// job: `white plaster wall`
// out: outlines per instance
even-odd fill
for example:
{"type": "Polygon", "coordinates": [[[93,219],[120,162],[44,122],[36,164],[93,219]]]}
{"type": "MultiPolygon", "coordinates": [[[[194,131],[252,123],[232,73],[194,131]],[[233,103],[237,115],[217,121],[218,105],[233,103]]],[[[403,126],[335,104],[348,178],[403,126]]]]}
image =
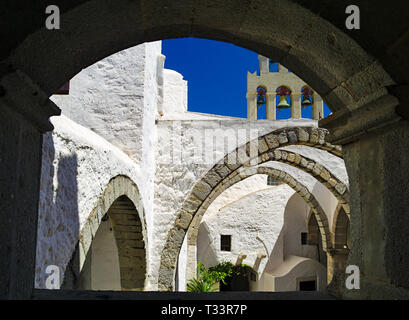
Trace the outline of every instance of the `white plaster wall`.
{"type": "Polygon", "coordinates": [[[112,225],[109,219],[105,221],[102,221],[94,239],[88,252],[86,260],[83,267],[79,281],[79,287],[85,290],[106,290],[121,291],[121,284],[120,269],[118,251],[115,238],[113,232],[112,225]]]}
{"type": "Polygon", "coordinates": [[[207,209],[203,218],[205,220],[212,216],[213,214],[217,214],[221,208],[226,206],[229,204],[234,202],[250,193],[266,189],[275,188],[267,185],[267,175],[258,174],[249,177],[231,186],[222,192],[210,205],[207,209]]]}
{"type": "MultiPolygon", "coordinates": [[[[62,278],[66,267],[71,258],[79,238],[79,233],[110,179],[118,175],[126,175],[135,182],[140,191],[146,183],[145,175],[134,162],[123,152],[92,131],[76,123],[62,115],[51,120],[55,128],[53,132],[44,135],[42,169],[40,187],[38,231],[36,258],[35,288],[45,288],[45,268],[49,265],[60,266],[62,278]]],[[[152,212],[145,211],[147,218],[152,212]]],[[[148,231],[151,226],[147,226],[148,231]]]]}
{"type": "MultiPolygon", "coordinates": [[[[307,232],[307,220],[310,209],[304,200],[287,185],[274,186],[248,194],[233,202],[225,201],[226,205],[217,210],[213,209],[209,215],[207,211],[199,228],[197,244],[197,260],[208,266],[212,266],[224,261],[236,262],[239,254],[248,255],[242,262],[251,266],[258,275],[257,283],[252,284],[252,291],[296,290],[297,277],[316,276],[321,290],[325,287],[326,276],[325,266],[319,266],[307,259],[317,260],[316,246],[301,245],[301,232],[307,232]],[[232,252],[225,252],[220,250],[220,234],[232,234],[232,252]],[[298,256],[300,261],[292,265],[292,256],[298,256]],[[266,258],[257,260],[257,254],[266,254],[266,258]],[[302,267],[294,268],[299,262],[303,262],[302,267]],[[283,277],[287,280],[275,280],[274,277],[283,277]],[[288,280],[289,284],[282,284],[288,280]]],[[[264,174],[252,177],[265,178],[264,174]]],[[[223,198],[228,199],[227,195],[223,198]]]]}
{"type": "Polygon", "coordinates": [[[107,57],[84,69],[70,80],[70,95],[54,95],[50,98],[62,109],[62,113],[76,122],[90,129],[121,149],[136,161],[140,161],[142,154],[142,140],[143,136],[145,99],[155,99],[157,93],[153,90],[146,94],[150,89],[149,74],[156,71],[156,64],[147,63],[150,56],[155,49],[160,55],[160,42],[158,43],[147,43],[124,50],[107,57]]]}
{"type": "Polygon", "coordinates": [[[336,208],[338,204],[338,201],[332,193],[321,183],[317,180],[311,175],[302,170],[287,164],[280,162],[270,161],[263,164],[262,166],[266,166],[284,171],[291,175],[295,179],[304,185],[308,190],[315,197],[322,208],[328,219],[329,226],[329,230],[332,230],[333,217],[336,208]]]}
{"type": "Polygon", "coordinates": [[[270,256],[275,249],[282,252],[282,248],[277,248],[277,241],[284,225],[284,211],[288,200],[294,192],[291,188],[284,184],[283,185],[272,187],[251,193],[223,207],[216,213],[209,215],[205,215],[202,221],[198,236],[198,260],[209,266],[225,261],[236,263],[239,254],[243,254],[247,256],[242,262],[250,266],[258,273],[260,278],[263,273],[270,256]],[[232,235],[232,252],[220,251],[220,234],[232,235]],[[265,254],[267,258],[261,259],[257,258],[258,254],[265,254]]]}
{"type": "MultiPolygon", "coordinates": [[[[256,121],[224,119],[216,120],[158,120],[157,129],[158,136],[156,154],[155,195],[154,209],[155,215],[154,227],[152,231],[155,237],[150,244],[152,245],[151,256],[152,270],[158,270],[160,265],[160,255],[163,249],[169,229],[173,225],[178,211],[196,182],[204,176],[224,155],[251,140],[275,130],[283,127],[306,126],[316,126],[317,121],[308,119],[275,121],[261,120],[256,121]],[[220,144],[215,143],[215,138],[226,137],[226,144],[220,144]]],[[[153,274],[158,274],[154,271],[153,274]]]]}
{"type": "Polygon", "coordinates": [[[181,117],[187,110],[187,81],[183,79],[183,75],[173,70],[167,69],[163,69],[163,79],[164,83],[163,92],[163,114],[161,119],[169,119],[172,115],[174,116],[181,117]]]}
{"type": "Polygon", "coordinates": [[[296,256],[289,256],[283,264],[278,268],[269,274],[274,278],[274,291],[297,291],[297,282],[301,280],[306,280],[309,278],[314,277],[317,282],[317,291],[326,291],[327,281],[327,277],[326,268],[321,264],[314,260],[308,258],[296,256]]]}
{"type": "MultiPolygon", "coordinates": [[[[284,259],[290,255],[305,257],[318,260],[317,248],[316,246],[308,245],[301,245],[301,232],[307,232],[307,221],[311,209],[301,196],[296,193],[295,192],[289,200],[286,206],[284,215],[283,240],[283,251],[284,259]]],[[[274,270],[272,266],[269,270],[274,270]]]]}
{"type": "MultiPolygon", "coordinates": [[[[139,188],[145,207],[147,225],[151,225],[153,221],[153,210],[155,163],[155,146],[157,141],[155,120],[158,101],[163,99],[157,95],[162,93],[158,86],[160,81],[163,56],[161,54],[161,41],[147,43],[118,52],[94,64],[83,70],[70,81],[70,95],[55,95],[50,98],[62,109],[63,114],[106,139],[105,143],[111,143],[123,151],[133,160],[135,169],[143,174],[139,188]]],[[[147,256],[149,257],[150,245],[152,237],[151,229],[147,226],[147,235],[148,241],[147,256]]],[[[157,285],[151,281],[148,263],[148,287],[157,285]]],[[[110,158],[106,165],[110,166],[110,158]]],[[[153,259],[160,259],[153,255],[153,259]]]]}

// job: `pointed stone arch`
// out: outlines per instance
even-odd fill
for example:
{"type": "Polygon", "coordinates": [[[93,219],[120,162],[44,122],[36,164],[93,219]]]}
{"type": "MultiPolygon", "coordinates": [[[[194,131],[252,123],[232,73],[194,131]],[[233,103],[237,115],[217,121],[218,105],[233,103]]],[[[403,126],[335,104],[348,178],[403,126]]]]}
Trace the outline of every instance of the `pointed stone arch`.
{"type": "Polygon", "coordinates": [[[188,245],[196,245],[197,234],[202,217],[212,202],[225,190],[236,183],[253,175],[258,174],[265,174],[270,176],[287,184],[297,192],[309,205],[317,220],[322,240],[322,246],[325,251],[331,249],[331,236],[327,216],[319,203],[306,187],[295,179],[289,174],[281,170],[269,167],[261,166],[256,166],[252,167],[243,167],[236,171],[237,174],[227,177],[210,192],[200,203],[194,214],[189,212],[192,208],[193,203],[185,202],[185,205],[180,211],[176,220],[173,228],[169,231],[167,241],[161,255],[161,262],[159,271],[158,290],[173,290],[174,286],[174,273],[176,268],[177,258],[185,236],[189,229],[189,238],[187,239],[188,245]]]}
{"type": "Polygon", "coordinates": [[[349,233],[350,218],[348,213],[344,209],[342,205],[337,205],[333,219],[332,231],[333,239],[333,248],[328,253],[328,279],[329,285],[328,290],[334,294],[339,294],[341,290],[341,284],[344,283],[346,262],[348,258],[351,247],[349,233]]]}
{"type": "Polygon", "coordinates": [[[121,285],[122,290],[143,290],[145,285],[147,260],[147,237],[146,224],[144,210],[138,187],[129,177],[120,175],[111,179],[104,190],[80,231],[79,240],[71,259],[65,271],[63,285],[63,289],[75,289],[82,269],[88,253],[102,220],[106,217],[110,219],[113,228],[116,245],[118,250],[121,285]]]}
{"type": "MultiPolygon", "coordinates": [[[[342,148],[326,142],[327,129],[313,127],[294,127],[290,128],[282,128],[254,139],[239,147],[225,156],[222,160],[211,168],[195,185],[179,211],[174,224],[168,233],[167,240],[161,256],[161,262],[159,270],[158,289],[163,290],[174,290],[174,273],[177,263],[177,259],[186,231],[190,225],[198,226],[205,211],[214,199],[214,194],[224,189],[227,184],[231,185],[241,180],[241,176],[246,169],[257,170],[269,172],[273,168],[263,169],[256,167],[266,162],[278,160],[287,161],[288,157],[284,159],[284,154],[288,155],[287,151],[274,152],[279,148],[291,145],[305,145],[326,151],[342,159],[342,148]]],[[[322,234],[323,247],[325,251],[332,246],[328,222],[324,211],[319,206],[320,210],[314,209],[314,213],[318,213],[317,218],[322,234]]],[[[281,172],[278,181],[286,177],[288,185],[299,188],[300,194],[312,207],[316,208],[318,203],[311,195],[306,187],[296,183],[295,179],[281,172]]],[[[311,169],[316,168],[313,172],[328,184],[331,176],[325,168],[313,165],[311,169]]],[[[341,197],[347,192],[347,187],[342,182],[332,179],[334,186],[330,190],[335,189],[341,197]]],[[[294,161],[287,162],[297,165],[298,159],[302,168],[301,159],[294,156],[294,161]]],[[[305,168],[313,162],[304,160],[305,168]]],[[[193,245],[191,240],[188,244],[193,245]]],[[[196,238],[192,234],[192,239],[196,238]]],[[[342,202],[346,203],[345,198],[342,202]]]]}
{"type": "Polygon", "coordinates": [[[332,228],[333,228],[332,232],[334,236],[333,243],[333,247],[336,249],[349,249],[350,247],[349,231],[350,221],[348,212],[345,211],[342,205],[338,205],[335,211],[332,228]]]}

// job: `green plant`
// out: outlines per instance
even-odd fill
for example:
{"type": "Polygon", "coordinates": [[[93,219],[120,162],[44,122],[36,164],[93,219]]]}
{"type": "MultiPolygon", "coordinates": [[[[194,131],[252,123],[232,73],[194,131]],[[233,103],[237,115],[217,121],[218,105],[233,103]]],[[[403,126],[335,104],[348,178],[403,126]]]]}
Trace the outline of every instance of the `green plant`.
{"type": "Polygon", "coordinates": [[[214,279],[203,264],[199,263],[197,266],[197,271],[196,278],[194,279],[189,280],[187,284],[187,291],[190,292],[210,292],[214,291],[214,285],[219,281],[215,279],[214,279]]]}
{"type": "Polygon", "coordinates": [[[214,283],[206,282],[205,280],[201,279],[192,279],[188,281],[187,286],[187,291],[190,292],[213,292],[214,290],[213,285],[214,287],[214,283]]]}
{"type": "Polygon", "coordinates": [[[244,264],[235,265],[230,262],[224,261],[219,264],[207,269],[201,262],[197,266],[197,271],[196,278],[188,281],[187,286],[187,292],[209,292],[214,291],[214,285],[221,281],[224,284],[226,284],[226,279],[237,276],[243,276],[248,274],[249,267],[244,264]]]}

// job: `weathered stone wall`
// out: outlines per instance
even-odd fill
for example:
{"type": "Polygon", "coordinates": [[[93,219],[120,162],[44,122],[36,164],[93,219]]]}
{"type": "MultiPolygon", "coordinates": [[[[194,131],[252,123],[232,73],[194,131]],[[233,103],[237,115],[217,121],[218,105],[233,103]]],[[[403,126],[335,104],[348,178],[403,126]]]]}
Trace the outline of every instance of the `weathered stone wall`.
{"type": "MultiPolygon", "coordinates": [[[[83,134],[84,141],[77,137],[80,142],[88,144],[87,139],[93,131],[105,140],[101,139],[99,147],[111,149],[114,145],[130,157],[126,161],[132,164],[132,172],[129,176],[134,177],[143,172],[143,178],[138,180],[140,193],[144,203],[144,212],[150,212],[146,215],[147,225],[152,223],[152,216],[155,167],[155,148],[156,138],[155,119],[158,100],[158,79],[161,66],[160,61],[161,42],[153,42],[144,44],[121,51],[94,64],[83,70],[70,81],[70,95],[52,95],[52,100],[62,109],[64,114],[74,121],[91,130],[83,134]]],[[[83,208],[83,215],[90,214],[91,209],[89,205],[83,208]]],[[[105,166],[115,166],[115,160],[107,159],[105,166]]],[[[66,146],[55,143],[54,148],[59,152],[66,146]]],[[[74,168],[67,167],[64,174],[76,174],[71,172],[74,168]]],[[[64,139],[68,143],[72,137],[68,131],[64,139]]],[[[102,180],[95,171],[95,176],[89,178],[102,180]]],[[[81,170],[88,171],[90,167],[83,167],[81,162],[81,170]]],[[[110,167],[104,175],[111,175],[110,167]]],[[[148,227],[147,238],[151,237],[148,227]]],[[[83,203],[73,204],[79,207],[83,203]]],[[[88,181],[89,188],[93,185],[88,181]]],[[[49,142],[50,149],[53,142],[49,142]]],[[[126,165],[123,169],[127,172],[126,165]]],[[[71,126],[75,128],[75,123],[71,126]]]]}
{"type": "MultiPolygon", "coordinates": [[[[317,121],[304,119],[300,120],[266,121],[268,120],[250,121],[243,119],[232,119],[227,117],[209,120],[159,120],[157,127],[158,138],[156,155],[155,196],[154,210],[155,214],[154,230],[155,238],[152,244],[152,268],[155,269],[159,267],[160,258],[170,227],[174,223],[178,211],[195,184],[221,159],[228,153],[252,139],[280,128],[297,125],[304,126],[315,126],[317,121]],[[221,138],[223,143],[223,136],[227,139],[223,144],[215,141],[221,138]]],[[[191,113],[187,112],[182,118],[189,117],[191,113]]],[[[178,118],[175,113],[172,118],[178,118]]]]}
{"type": "MultiPolygon", "coordinates": [[[[53,132],[44,135],[42,167],[40,190],[38,231],[36,264],[36,272],[35,287],[40,288],[45,288],[45,269],[47,265],[55,265],[60,267],[62,277],[78,243],[81,231],[86,224],[91,213],[99,200],[99,198],[112,178],[121,175],[127,176],[139,185],[144,185],[145,177],[136,164],[126,154],[90,130],[79,125],[64,116],[52,119],[55,128],[53,132]]],[[[90,241],[88,234],[86,242],[90,241]]]]}

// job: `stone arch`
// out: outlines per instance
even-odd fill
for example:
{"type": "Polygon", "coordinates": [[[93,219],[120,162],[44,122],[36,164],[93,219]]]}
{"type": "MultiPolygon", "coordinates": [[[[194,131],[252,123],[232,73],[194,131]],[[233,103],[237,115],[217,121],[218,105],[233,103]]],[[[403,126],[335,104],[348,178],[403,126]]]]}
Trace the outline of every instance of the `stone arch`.
{"type": "Polygon", "coordinates": [[[329,285],[328,290],[334,294],[339,294],[342,287],[342,283],[345,283],[345,270],[346,264],[349,254],[351,248],[349,234],[349,226],[350,222],[349,215],[345,211],[341,204],[337,206],[333,220],[333,233],[332,231],[333,239],[333,248],[328,253],[328,279],[329,285]]]}
{"type": "Polygon", "coordinates": [[[332,174],[330,170],[327,169],[322,165],[313,160],[299,154],[298,153],[285,150],[280,150],[276,149],[270,157],[274,156],[274,161],[276,161],[288,164],[310,174],[314,177],[326,187],[338,200],[344,207],[347,213],[349,210],[349,204],[350,196],[348,188],[346,184],[332,174]]]}
{"type": "Polygon", "coordinates": [[[169,231],[166,244],[161,256],[161,263],[159,271],[160,276],[158,286],[160,290],[173,290],[174,273],[176,266],[178,255],[186,233],[189,229],[189,237],[187,240],[187,245],[196,245],[197,234],[202,217],[212,202],[225,190],[236,183],[253,175],[258,174],[265,174],[286,183],[298,193],[307,203],[311,208],[317,219],[322,240],[322,246],[325,251],[331,248],[331,235],[326,214],[318,202],[315,198],[304,185],[297,181],[289,174],[281,170],[269,167],[258,166],[254,167],[244,167],[237,171],[235,175],[230,175],[226,178],[205,197],[201,200],[193,195],[196,199],[196,203],[192,203],[192,194],[185,202],[177,217],[174,227],[169,231]],[[191,213],[192,208],[197,205],[197,208],[194,213],[191,213]]]}
{"type": "MultiPolygon", "coordinates": [[[[396,110],[404,118],[408,118],[405,101],[407,79],[406,48],[405,34],[395,31],[405,25],[400,23],[380,36],[371,35],[370,31],[347,34],[341,30],[344,26],[343,1],[321,7],[306,2],[302,5],[288,0],[249,2],[241,7],[234,1],[225,1],[210,5],[206,2],[170,1],[160,7],[153,1],[137,1],[117,0],[115,6],[108,0],[97,1],[85,0],[64,5],[61,16],[64,23],[64,32],[48,32],[41,23],[35,23],[38,17],[44,18],[44,7],[39,4],[32,7],[33,19],[29,19],[19,27],[18,32],[8,32],[13,39],[7,39],[2,47],[1,64],[5,67],[0,70],[2,100],[12,109],[23,115],[27,123],[22,123],[21,128],[34,126],[40,132],[53,130],[46,118],[58,114],[58,110],[46,98],[81,69],[106,56],[126,47],[150,40],[187,36],[199,37],[227,41],[254,50],[279,62],[288,67],[305,80],[325,99],[335,113],[322,124],[334,129],[331,137],[339,143],[355,142],[384,126],[386,133],[377,134],[368,143],[377,155],[384,149],[395,152],[390,142],[390,138],[400,142],[398,150],[405,150],[406,124],[398,124],[394,127],[388,126],[401,118],[394,112],[399,100],[388,94],[387,86],[394,84],[383,68],[387,69],[398,83],[398,87],[389,89],[404,101],[396,110]],[[314,36],[307,39],[300,36],[306,32],[314,36]],[[384,67],[370,55],[379,57],[384,67]],[[387,55],[381,49],[388,46],[387,55]],[[387,44],[383,41],[386,37],[391,41],[387,44]],[[261,17],[257,12],[265,12],[261,17]]],[[[372,214],[372,207],[366,203],[375,203],[382,209],[378,215],[399,212],[406,208],[407,198],[391,186],[397,176],[404,189],[406,185],[404,179],[405,167],[392,156],[379,155],[371,169],[383,171],[386,182],[381,179],[375,180],[389,196],[381,199],[376,192],[359,192],[369,188],[372,182],[357,178],[353,183],[354,189],[355,217],[376,221],[372,214]]],[[[407,261],[407,256],[402,248],[399,255],[387,252],[378,257],[393,257],[388,260],[367,255],[363,258],[384,262],[373,265],[385,265],[378,277],[389,283],[408,285],[408,278],[401,276],[402,261],[407,261]]],[[[355,143],[348,146],[349,170],[354,177],[358,177],[358,154],[362,162],[374,160],[368,154],[369,149],[355,143]]],[[[383,219],[380,226],[393,229],[380,243],[385,243],[385,248],[392,248],[398,239],[393,236],[404,232],[405,225],[398,219],[383,219]]],[[[16,142],[16,147],[23,149],[33,143],[33,153],[40,149],[38,132],[32,132],[33,140],[16,142]]],[[[2,15],[9,31],[17,27],[13,22],[20,14],[20,10],[12,10],[2,15]]],[[[385,21],[403,11],[403,3],[381,13],[385,21]]],[[[371,232],[355,232],[354,240],[364,239],[375,244],[379,238],[363,236],[371,232]]],[[[38,166],[16,170],[20,172],[31,172],[34,178],[39,171],[38,166]]],[[[35,211],[35,201],[26,202],[24,210],[35,211]]],[[[13,184],[10,179],[5,185],[6,190],[14,190],[13,184]]],[[[35,200],[38,189],[34,188],[30,197],[35,200]]],[[[7,112],[5,118],[15,120],[13,114],[7,112]]],[[[366,226],[355,224],[358,230],[366,230],[366,226]]],[[[6,161],[15,161],[15,151],[6,161]]],[[[19,163],[24,163],[27,157],[21,154],[19,163]]],[[[15,136],[19,129],[9,133],[10,137],[15,136]]],[[[373,27],[379,19],[368,24],[373,27]]],[[[357,251],[355,261],[362,255],[357,251]]]]}
{"type": "Polygon", "coordinates": [[[333,235],[333,245],[334,249],[350,249],[349,227],[350,223],[349,216],[348,214],[341,205],[338,205],[337,209],[336,209],[333,221],[332,231],[333,235]]]}
{"type": "Polygon", "coordinates": [[[156,3],[146,2],[141,3],[124,0],[118,0],[115,7],[107,1],[86,1],[68,6],[61,12],[61,21],[64,21],[64,34],[51,33],[42,25],[32,25],[28,32],[3,55],[8,63],[27,75],[49,96],[83,68],[109,55],[133,45],[156,40],[180,37],[198,37],[226,41],[257,52],[287,67],[305,80],[327,101],[334,111],[355,109],[361,98],[373,93],[374,87],[362,87],[358,81],[346,81],[350,79],[368,79],[368,83],[377,83],[371,79],[377,78],[380,88],[389,82],[389,78],[378,62],[345,33],[317,14],[296,3],[287,0],[253,3],[238,6],[234,1],[222,2],[210,5],[183,0],[176,3],[170,1],[159,7],[156,3]],[[307,39],[302,36],[307,31],[314,36],[307,39]],[[294,19],[302,23],[291,23],[294,19]],[[67,61],[68,51],[70,56],[69,63],[67,61]],[[339,50],[339,48],[349,48],[349,50],[339,50]],[[262,18],[257,12],[263,12],[262,18]],[[293,19],[286,19],[290,15],[293,19]]]}
{"type": "Polygon", "coordinates": [[[327,257],[321,245],[320,245],[322,241],[320,241],[321,234],[320,231],[319,224],[313,211],[311,209],[309,216],[307,220],[307,244],[309,245],[313,245],[317,246],[317,251],[318,249],[317,255],[319,262],[324,264],[327,265],[327,257]]]}
{"type": "MultiPolygon", "coordinates": [[[[177,215],[174,225],[168,234],[167,241],[162,254],[159,278],[159,288],[165,290],[172,290],[173,284],[173,270],[176,264],[175,258],[178,254],[187,230],[192,221],[193,225],[202,218],[198,213],[203,208],[207,208],[213,200],[210,200],[209,195],[229,181],[240,181],[240,169],[272,161],[281,160],[297,164],[298,160],[301,168],[307,168],[312,162],[306,160],[301,163],[301,158],[292,157],[288,159],[288,151],[273,153],[279,148],[291,145],[305,145],[324,150],[334,155],[342,158],[342,148],[326,142],[327,129],[312,127],[296,127],[279,129],[250,141],[226,155],[223,159],[207,172],[201,180],[196,183],[177,215]],[[174,244],[170,244],[169,239],[173,239],[174,244]]],[[[347,190],[345,184],[330,178],[329,172],[321,166],[312,165],[313,175],[318,176],[328,184],[333,186],[338,193],[337,197],[344,195],[347,190]]],[[[331,247],[330,234],[328,229],[327,237],[323,237],[323,248],[331,247]]],[[[322,208],[321,210],[324,221],[320,226],[328,228],[328,222],[322,208]]],[[[295,180],[291,176],[290,183],[294,184],[295,180]]],[[[191,240],[188,245],[196,245],[191,240]]],[[[303,192],[309,191],[304,187],[303,192]]],[[[345,206],[349,211],[349,206],[345,206]]]]}
{"type": "Polygon", "coordinates": [[[309,214],[309,216],[307,220],[307,243],[311,245],[315,245],[318,244],[319,238],[318,240],[319,230],[318,223],[317,223],[314,215],[312,211],[312,209],[309,214]]]}
{"type": "Polygon", "coordinates": [[[309,159],[288,151],[277,149],[279,148],[291,145],[304,145],[327,151],[336,156],[342,158],[342,148],[328,143],[325,139],[328,132],[326,129],[311,127],[297,127],[291,128],[279,129],[248,142],[228,154],[204,175],[201,180],[197,182],[193,188],[191,193],[182,207],[188,208],[186,211],[191,214],[195,213],[201,204],[213,190],[217,186],[227,177],[232,178],[237,175],[239,168],[259,165],[271,161],[281,161],[296,167],[306,172],[311,174],[318,179],[332,191],[336,198],[339,198],[341,203],[345,204],[346,211],[349,211],[348,201],[349,199],[349,193],[346,185],[334,176],[322,166],[309,159]]]}
{"type": "Polygon", "coordinates": [[[80,232],[78,243],[64,274],[63,289],[73,289],[75,288],[85,261],[93,240],[104,217],[108,217],[112,223],[116,245],[118,249],[121,284],[122,290],[143,290],[145,285],[146,273],[147,253],[145,249],[147,246],[147,237],[146,224],[144,210],[138,187],[129,177],[120,175],[111,179],[104,190],[86,221],[80,232]]]}

